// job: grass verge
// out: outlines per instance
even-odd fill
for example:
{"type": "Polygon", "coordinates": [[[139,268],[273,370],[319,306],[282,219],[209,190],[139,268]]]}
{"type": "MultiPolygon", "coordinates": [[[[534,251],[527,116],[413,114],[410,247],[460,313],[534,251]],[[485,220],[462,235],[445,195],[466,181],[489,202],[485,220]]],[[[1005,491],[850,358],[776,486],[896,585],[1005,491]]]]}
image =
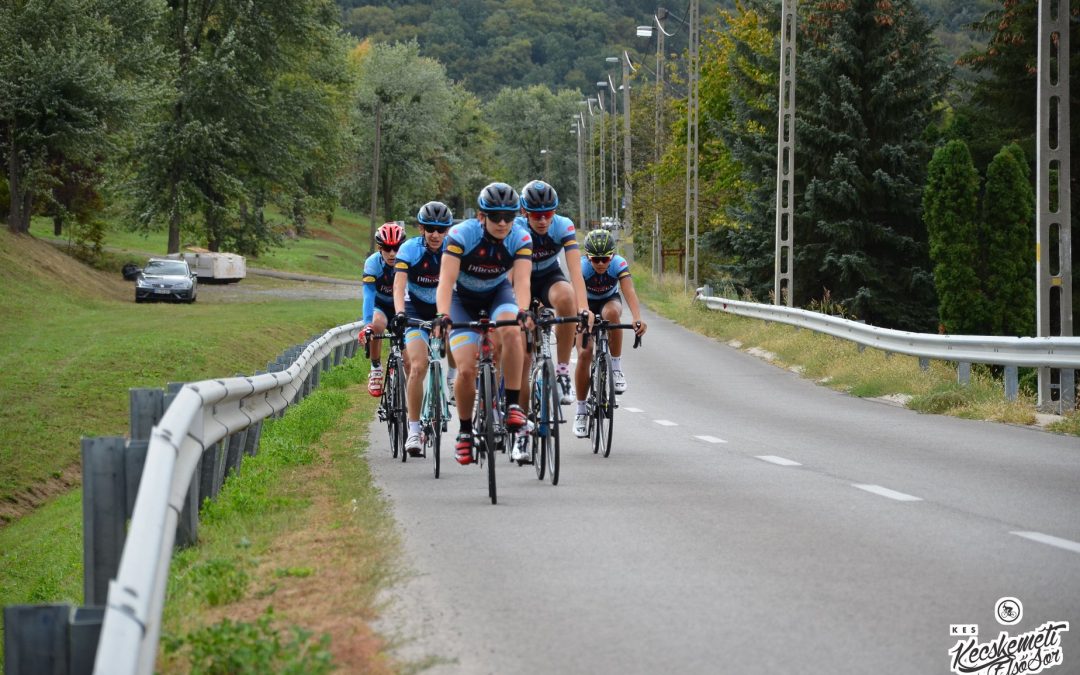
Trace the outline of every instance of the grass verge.
{"type": "MultiPolygon", "coordinates": [[[[780,367],[786,367],[829,387],[860,397],[898,396],[910,408],[924,412],[1026,425],[1036,423],[1034,392],[1023,387],[1017,402],[1004,400],[1002,380],[988,366],[973,366],[971,382],[967,387],[957,385],[955,367],[947,362],[931,361],[928,370],[920,370],[917,358],[873,349],[859,350],[855,343],[778,323],[762,321],[711,310],[695,302],[684,291],[681,277],[673,276],[657,279],[644,270],[635,273],[635,284],[641,298],[655,311],[692,330],[747,350],[756,348],[755,354],[766,357],[780,367]]],[[[1074,413],[1046,427],[1048,431],[1080,436],[1080,416],[1074,413]]]]}
{"type": "Polygon", "coordinates": [[[158,665],[160,672],[326,672],[333,664],[351,672],[395,672],[382,640],[368,625],[377,616],[378,593],[396,578],[399,548],[389,509],[375,488],[365,460],[367,428],[376,404],[363,388],[367,365],[355,358],[323,376],[319,389],[280,420],[266,423],[259,455],[246,459],[238,476],[230,477],[217,500],[203,505],[199,544],[175,555],[165,608],[163,640],[158,665]]]}

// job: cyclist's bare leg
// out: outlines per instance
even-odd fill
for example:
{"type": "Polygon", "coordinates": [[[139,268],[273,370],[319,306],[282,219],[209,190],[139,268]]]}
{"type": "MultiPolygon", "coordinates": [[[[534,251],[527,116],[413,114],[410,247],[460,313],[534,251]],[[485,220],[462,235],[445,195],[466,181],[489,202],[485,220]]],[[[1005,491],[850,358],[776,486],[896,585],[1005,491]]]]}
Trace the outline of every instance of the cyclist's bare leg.
{"type": "MultiPolygon", "coordinates": [[[[501,345],[502,371],[504,375],[506,389],[515,390],[521,390],[522,374],[522,368],[524,352],[520,327],[516,325],[499,327],[495,332],[500,338],[501,345]]],[[[495,320],[515,320],[515,315],[506,313],[498,316],[495,320]]]]}
{"type": "MultiPolygon", "coordinates": [[[[612,323],[619,323],[621,318],[622,310],[622,303],[618,300],[611,300],[604,305],[601,314],[604,319],[612,323]]],[[[610,330],[609,345],[611,356],[614,358],[619,358],[622,352],[623,330],[610,330]]]]}
{"type": "Polygon", "coordinates": [[[427,345],[423,339],[414,339],[406,345],[407,383],[406,395],[409,421],[414,422],[419,421],[420,417],[423,393],[423,389],[428,367],[428,352],[427,345]]]}
{"type": "MultiPolygon", "coordinates": [[[[375,311],[370,325],[373,331],[374,336],[381,336],[385,331],[387,324],[387,317],[380,311],[375,311]]],[[[383,340],[371,340],[370,352],[371,362],[376,363],[381,363],[381,348],[383,340]]]]}
{"type": "Polygon", "coordinates": [[[589,390],[589,381],[592,350],[592,342],[590,341],[588,349],[582,349],[581,345],[584,335],[579,335],[577,339],[578,353],[578,358],[575,371],[575,390],[578,400],[584,400],[586,394],[589,390]]]}
{"type": "MultiPolygon", "coordinates": [[[[554,308],[558,317],[570,317],[575,315],[574,292],[569,282],[559,281],[550,287],[548,299],[549,305],[554,308]]],[[[556,351],[556,364],[568,364],[573,346],[575,333],[577,326],[572,323],[556,325],[555,332],[557,340],[556,351]]]]}
{"type": "Polygon", "coordinates": [[[475,388],[476,384],[477,366],[476,361],[478,349],[478,345],[473,343],[466,343],[454,350],[455,359],[458,364],[458,376],[454,385],[456,403],[459,419],[472,420],[473,408],[476,392],[475,388]]]}

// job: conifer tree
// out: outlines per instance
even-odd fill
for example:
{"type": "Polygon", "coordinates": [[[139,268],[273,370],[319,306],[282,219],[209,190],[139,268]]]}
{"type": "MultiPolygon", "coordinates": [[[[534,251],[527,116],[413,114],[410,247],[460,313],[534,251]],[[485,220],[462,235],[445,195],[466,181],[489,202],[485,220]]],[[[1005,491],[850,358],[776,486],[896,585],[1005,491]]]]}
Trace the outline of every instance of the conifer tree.
{"type": "Polygon", "coordinates": [[[987,326],[986,302],[981,289],[982,285],[977,271],[980,255],[977,219],[978,207],[979,177],[966,144],[955,139],[936,151],[929,165],[927,181],[923,195],[923,216],[929,236],[930,256],[934,264],[934,280],[939,303],[940,323],[945,332],[952,334],[984,334],[987,326]]]}
{"type": "Polygon", "coordinates": [[[809,3],[803,25],[809,45],[800,53],[800,101],[797,117],[797,167],[807,179],[804,198],[797,200],[795,243],[795,302],[801,305],[825,288],[858,316],[875,325],[922,331],[934,328],[937,311],[926,236],[919,210],[930,149],[923,136],[945,91],[947,73],[924,17],[909,0],[817,0],[809,3]]]}
{"type": "Polygon", "coordinates": [[[991,334],[1017,336],[1034,335],[1035,315],[1034,195],[1028,175],[1026,160],[1019,145],[1013,144],[1002,149],[988,167],[983,208],[983,220],[988,250],[988,260],[986,286],[991,334]]]}

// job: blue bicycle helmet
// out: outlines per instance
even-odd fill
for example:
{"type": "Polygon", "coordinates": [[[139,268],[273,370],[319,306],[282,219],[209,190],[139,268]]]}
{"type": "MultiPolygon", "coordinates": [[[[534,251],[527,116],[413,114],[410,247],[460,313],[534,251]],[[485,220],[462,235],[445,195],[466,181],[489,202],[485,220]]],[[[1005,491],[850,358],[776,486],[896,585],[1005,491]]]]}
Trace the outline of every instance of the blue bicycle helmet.
{"type": "Polygon", "coordinates": [[[493,182],[485,187],[479,194],[477,199],[479,210],[483,212],[500,211],[517,211],[520,207],[519,195],[510,185],[500,182],[493,182]]]}
{"type": "Polygon", "coordinates": [[[554,211],[560,202],[556,191],[551,185],[541,180],[533,180],[525,185],[521,192],[520,206],[529,212],[542,211],[554,211]]]}
{"type": "Polygon", "coordinates": [[[422,206],[417,214],[417,220],[422,225],[442,227],[450,227],[453,223],[453,216],[452,212],[444,203],[437,201],[429,201],[422,206]]]}

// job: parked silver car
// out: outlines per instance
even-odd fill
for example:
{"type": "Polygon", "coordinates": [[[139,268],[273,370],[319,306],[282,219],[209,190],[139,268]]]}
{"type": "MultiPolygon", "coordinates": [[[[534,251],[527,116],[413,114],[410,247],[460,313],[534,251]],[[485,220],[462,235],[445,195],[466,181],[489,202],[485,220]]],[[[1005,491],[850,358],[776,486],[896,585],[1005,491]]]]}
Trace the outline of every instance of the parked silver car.
{"type": "Polygon", "coordinates": [[[135,301],[140,302],[156,300],[175,300],[191,303],[197,300],[197,278],[185,260],[151,258],[136,277],[135,301]]]}

